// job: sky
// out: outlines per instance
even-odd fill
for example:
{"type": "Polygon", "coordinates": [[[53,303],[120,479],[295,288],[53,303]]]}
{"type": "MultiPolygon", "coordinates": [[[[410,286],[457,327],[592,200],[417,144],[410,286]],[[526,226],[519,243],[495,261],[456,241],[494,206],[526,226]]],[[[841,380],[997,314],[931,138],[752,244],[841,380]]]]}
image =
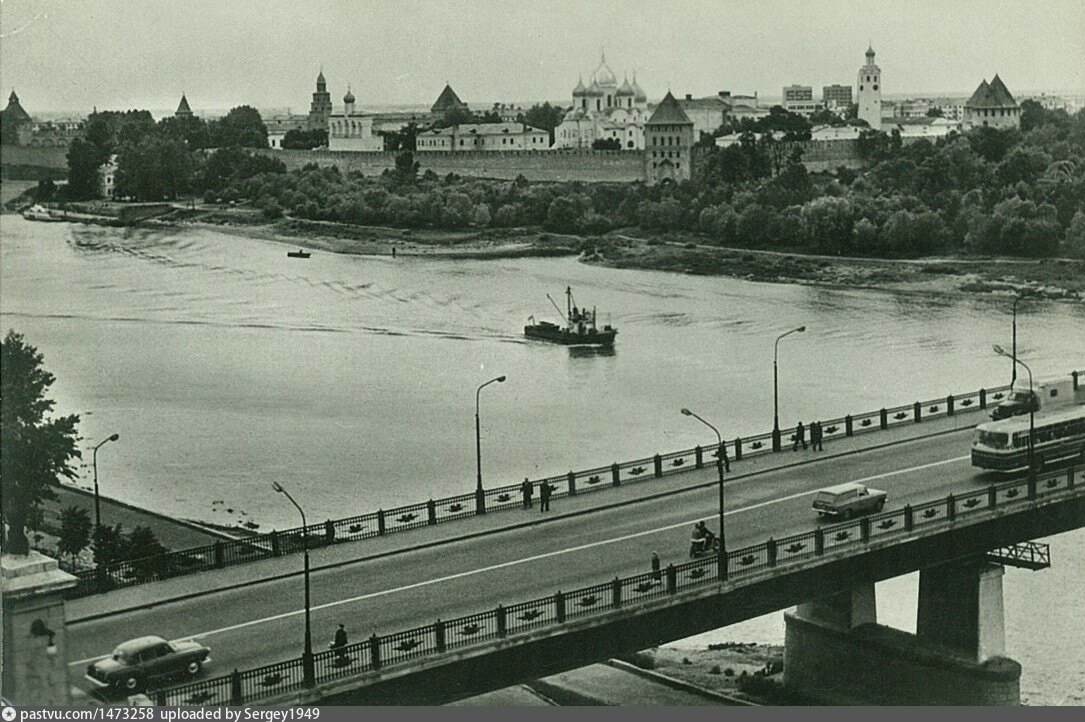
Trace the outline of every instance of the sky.
{"type": "Polygon", "coordinates": [[[322,68],[336,107],[350,86],[360,107],[429,105],[448,81],[462,99],[478,108],[496,101],[520,103],[546,99],[567,102],[579,76],[593,73],[602,51],[618,77],[634,73],[652,101],[668,91],[702,97],[722,90],[777,98],[787,83],[820,86],[837,83],[854,85],[868,42],[876,49],[886,95],[970,94],[981,80],[999,74],[1014,94],[1054,91],[1085,94],[1085,1],[1076,0],[530,0],[43,0],[0,0],[0,90],[5,98],[14,88],[29,112],[86,112],[92,108],[173,110],[183,91],[197,113],[247,104],[306,113],[318,71],[322,68]]]}

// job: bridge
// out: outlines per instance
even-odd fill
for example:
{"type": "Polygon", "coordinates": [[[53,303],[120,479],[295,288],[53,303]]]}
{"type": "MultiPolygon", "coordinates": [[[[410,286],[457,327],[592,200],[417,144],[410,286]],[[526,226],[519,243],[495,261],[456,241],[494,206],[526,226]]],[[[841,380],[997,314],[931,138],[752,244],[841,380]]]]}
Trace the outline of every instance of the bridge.
{"type": "MultiPolygon", "coordinates": [[[[715,559],[687,561],[688,531],[695,521],[714,518],[718,494],[712,464],[689,462],[690,470],[658,476],[652,485],[618,485],[601,494],[565,496],[548,516],[535,509],[472,515],[453,524],[424,524],[408,533],[313,549],[312,615],[317,651],[310,670],[299,656],[302,626],[300,558],[289,555],[74,599],[67,603],[66,654],[74,681],[88,662],[136,634],[155,633],[171,639],[197,637],[213,649],[207,678],[152,693],[159,702],[172,704],[277,703],[304,700],[366,704],[408,701],[433,704],[578,666],[800,604],[800,619],[789,621],[789,651],[812,647],[791,641],[794,635],[832,635],[875,620],[870,604],[873,582],[921,569],[928,589],[944,588],[948,579],[973,579],[975,588],[994,588],[978,562],[997,549],[1085,524],[1081,467],[1059,470],[1032,482],[976,472],[967,458],[972,426],[984,417],[942,412],[940,424],[914,423],[920,404],[903,408],[907,422],[891,440],[843,433],[861,428],[853,418],[820,458],[812,452],[765,453],[736,461],[727,482],[727,566],[723,576],[715,559]],[[818,488],[844,481],[861,481],[889,491],[889,507],[882,513],[840,524],[817,524],[809,505],[818,488]],[[353,640],[345,656],[324,649],[338,623],[345,624],[353,640]],[[664,560],[658,579],[648,568],[653,550],[664,560]],[[938,583],[935,570],[959,561],[938,583]]],[[[977,665],[993,647],[980,648],[978,630],[973,639],[949,640],[977,665]]],[[[825,666],[822,662],[791,658],[788,670],[825,666]]],[[[870,425],[877,428],[886,414],[874,413],[870,425]]],[[[948,634],[928,623],[931,637],[948,634]]]]}

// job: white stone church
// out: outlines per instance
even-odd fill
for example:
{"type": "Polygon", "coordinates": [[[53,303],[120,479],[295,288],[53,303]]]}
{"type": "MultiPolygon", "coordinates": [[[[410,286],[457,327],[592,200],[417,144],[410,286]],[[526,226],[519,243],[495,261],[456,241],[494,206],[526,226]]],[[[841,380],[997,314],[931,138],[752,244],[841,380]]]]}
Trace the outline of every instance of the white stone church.
{"type": "Polygon", "coordinates": [[[572,92],[573,107],[565,116],[562,122],[555,130],[554,149],[591,148],[594,141],[601,139],[616,139],[624,150],[644,150],[644,124],[648,117],[648,106],[646,94],[637,83],[635,74],[631,84],[627,76],[619,87],[615,73],[607,65],[604,53],[598,67],[590,77],[590,84],[585,86],[582,77],[572,92]]]}

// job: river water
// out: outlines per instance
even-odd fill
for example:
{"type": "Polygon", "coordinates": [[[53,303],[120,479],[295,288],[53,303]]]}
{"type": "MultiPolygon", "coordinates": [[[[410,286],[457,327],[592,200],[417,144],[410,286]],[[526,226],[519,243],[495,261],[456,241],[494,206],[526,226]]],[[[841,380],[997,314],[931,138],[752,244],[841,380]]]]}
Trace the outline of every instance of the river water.
{"type": "MultiPolygon", "coordinates": [[[[780,408],[782,423],[878,408],[1008,382],[1009,363],[991,352],[992,343],[1010,344],[1009,305],[1004,298],[933,298],[927,295],[754,283],[732,279],[589,267],[572,259],[461,260],[348,256],[317,252],[308,260],[287,260],[282,244],[204,230],[142,230],[32,223],[10,215],[0,218],[0,322],[22,333],[44,354],[60,413],[79,412],[85,453],[83,485],[89,484],[90,446],[116,431],[122,438],[99,451],[99,479],[104,494],[168,514],[219,523],[251,522],[263,530],[295,524],[293,512],[269,487],[274,480],[287,486],[315,520],[472,490],[475,478],[474,393],[478,384],[505,373],[509,380],[482,391],[483,472],[487,487],[710,442],[703,428],[677,412],[686,405],[716,423],[728,437],[768,431],[772,421],[772,355],[775,336],[800,324],[808,328],[780,344],[780,408]],[[546,293],[564,307],[563,290],[568,283],[579,301],[619,328],[617,347],[609,356],[524,340],[520,330],[529,317],[557,320],[546,293]]],[[[1085,598],[1084,535],[1080,532],[1054,539],[1055,570],[1037,573],[1007,571],[1008,649],[1026,665],[1023,686],[1030,701],[1055,703],[1085,697],[1085,635],[1079,617],[1058,624],[1070,598],[1085,598]]],[[[1037,301],[1019,304],[1019,353],[1040,377],[1085,367],[1085,305],[1037,301]]],[[[880,586],[881,616],[893,625],[914,629],[914,576],[880,586]]],[[[716,634],[762,641],[783,639],[779,614],[716,634]]]]}

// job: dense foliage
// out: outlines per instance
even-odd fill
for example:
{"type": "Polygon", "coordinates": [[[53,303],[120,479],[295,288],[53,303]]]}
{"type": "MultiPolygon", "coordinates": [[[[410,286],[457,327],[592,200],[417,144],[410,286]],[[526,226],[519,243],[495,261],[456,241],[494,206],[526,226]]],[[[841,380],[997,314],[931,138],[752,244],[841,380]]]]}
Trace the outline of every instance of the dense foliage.
{"type": "Polygon", "coordinates": [[[26,554],[29,547],[24,531],[41,501],[57,498],[52,486],[58,483],[58,477],[76,478],[77,472],[72,462],[82,455],[76,446],[78,415],[51,417],[55,403],[45,395],[56,378],[42,367],[42,355],[25,341],[21,334],[10,331],[0,344],[0,490],[0,499],[3,521],[7,526],[7,535],[3,545],[5,553],[26,554]]]}
{"type": "Polygon", "coordinates": [[[270,204],[295,217],[367,225],[447,229],[536,226],[557,232],[596,234],[631,225],[653,232],[696,232],[721,245],[884,257],[911,257],[948,251],[1040,257],[1061,254],[1085,257],[1085,112],[1072,116],[1025,101],[1021,131],[976,130],[939,140],[904,143],[898,135],[866,131],[859,150],[869,163],[863,172],[842,168],[834,175],[810,175],[801,164],[801,147],[748,133],[731,148],[701,148],[696,181],[648,187],[641,184],[540,184],[438,177],[429,171],[418,177],[416,164],[405,154],[405,166],[378,179],[311,166],[293,173],[248,174],[222,188],[222,199],[249,200],[260,208],[270,204]]]}
{"type": "Polygon", "coordinates": [[[206,187],[200,176],[204,150],[215,148],[267,148],[267,131],[258,112],[249,106],[238,106],[223,117],[209,121],[196,117],[167,117],[156,123],[148,111],[102,112],[89,115],[81,136],[73,139],[68,151],[68,170],[69,182],[66,192],[69,199],[88,199],[98,197],[100,184],[99,169],[116,154],[115,196],[140,200],[172,200],[206,187]]]}

